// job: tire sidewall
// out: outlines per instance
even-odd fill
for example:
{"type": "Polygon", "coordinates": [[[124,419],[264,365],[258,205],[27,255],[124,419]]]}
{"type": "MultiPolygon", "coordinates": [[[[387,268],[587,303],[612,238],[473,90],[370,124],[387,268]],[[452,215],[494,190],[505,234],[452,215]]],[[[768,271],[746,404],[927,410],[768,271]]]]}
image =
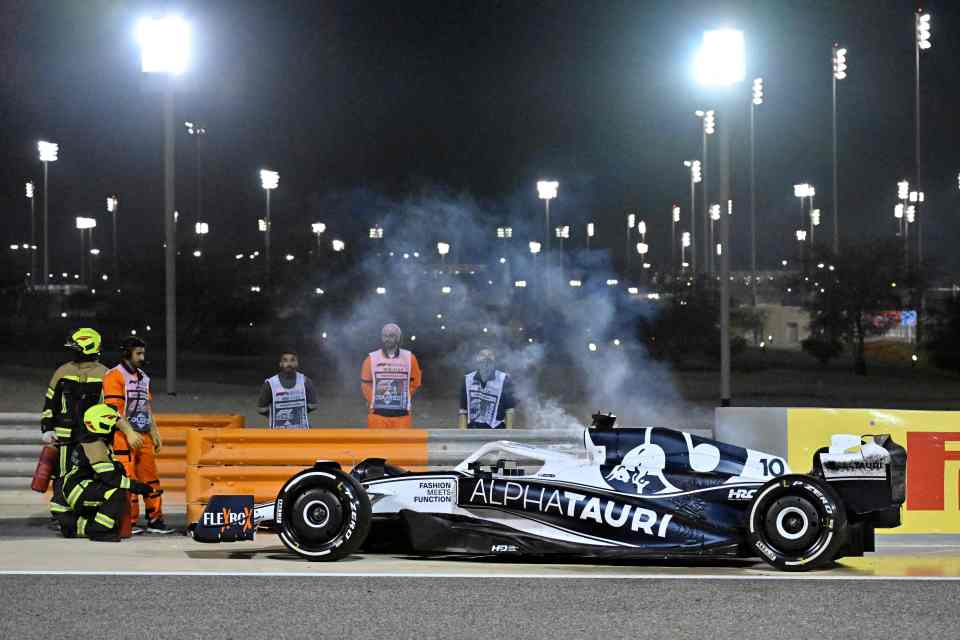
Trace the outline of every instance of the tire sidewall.
{"type": "Polygon", "coordinates": [[[757,556],[776,568],[787,571],[805,571],[821,567],[833,561],[846,539],[846,517],[845,508],[838,494],[827,484],[814,477],[799,475],[785,475],[767,483],[758,491],[748,510],[747,535],[750,546],[757,556]],[[796,553],[780,550],[767,534],[764,524],[770,507],[780,499],[788,496],[801,497],[813,505],[819,517],[819,526],[821,530],[814,543],[802,551],[796,553]]]}
{"type": "Polygon", "coordinates": [[[287,480],[277,495],[275,506],[276,527],[281,541],[288,550],[310,561],[335,561],[352,553],[360,547],[369,533],[371,518],[371,508],[369,498],[364,489],[355,479],[339,470],[324,468],[320,469],[314,468],[299,473],[287,480]],[[344,523],[335,535],[321,545],[302,540],[292,526],[292,508],[298,496],[307,491],[318,487],[323,488],[337,495],[344,509],[344,523]]]}

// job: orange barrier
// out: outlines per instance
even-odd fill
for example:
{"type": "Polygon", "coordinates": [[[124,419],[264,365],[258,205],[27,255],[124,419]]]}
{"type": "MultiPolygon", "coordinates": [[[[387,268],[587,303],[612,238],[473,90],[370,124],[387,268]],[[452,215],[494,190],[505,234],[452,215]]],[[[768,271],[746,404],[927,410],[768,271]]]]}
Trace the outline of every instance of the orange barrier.
{"type": "Polygon", "coordinates": [[[187,433],[186,460],[186,497],[188,521],[197,521],[210,497],[219,494],[253,495],[256,502],[266,502],[274,499],[283,482],[300,470],[309,467],[318,459],[335,460],[348,469],[365,458],[374,457],[389,458],[392,463],[409,468],[419,469],[427,466],[427,432],[422,430],[364,429],[265,430],[257,429],[195,429],[187,433]]]}
{"type": "Polygon", "coordinates": [[[157,459],[158,474],[165,493],[181,493],[185,491],[187,433],[198,428],[214,429],[221,428],[243,428],[245,421],[243,416],[235,415],[164,414],[155,414],[155,418],[163,445],[157,459]]]}
{"type": "Polygon", "coordinates": [[[162,428],[167,427],[222,428],[245,428],[245,418],[240,415],[218,414],[213,415],[195,414],[155,414],[154,417],[158,426],[162,428]]]}

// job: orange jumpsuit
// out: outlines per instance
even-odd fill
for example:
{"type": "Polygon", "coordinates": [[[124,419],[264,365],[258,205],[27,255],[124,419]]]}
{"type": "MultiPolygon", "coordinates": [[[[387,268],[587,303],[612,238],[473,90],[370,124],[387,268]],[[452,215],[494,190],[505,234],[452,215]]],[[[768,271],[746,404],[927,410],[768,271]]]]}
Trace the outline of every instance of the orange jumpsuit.
{"type": "MultiPolygon", "coordinates": [[[[162,507],[162,493],[158,476],[154,443],[149,433],[142,433],[143,437],[142,446],[138,449],[131,449],[126,436],[118,429],[114,434],[113,453],[114,459],[122,464],[128,477],[147,484],[153,489],[152,493],[143,497],[147,522],[163,518],[162,507]]],[[[132,374],[124,375],[125,371],[119,370],[125,365],[121,363],[106,373],[103,380],[104,402],[117,410],[120,415],[126,417],[127,387],[127,379],[132,374]]],[[[136,522],[139,516],[139,495],[130,492],[130,510],[132,521],[136,522]]],[[[148,389],[147,397],[152,402],[152,395],[148,389]]],[[[138,371],[141,379],[145,376],[138,371]]]]}
{"type": "MultiPolygon", "coordinates": [[[[362,392],[367,402],[368,411],[367,424],[368,428],[412,428],[412,417],[411,412],[407,411],[406,415],[392,416],[380,415],[374,412],[372,405],[373,401],[373,378],[371,366],[371,358],[369,354],[364,360],[361,371],[361,386],[362,392]]],[[[422,383],[422,373],[416,357],[411,352],[410,361],[409,392],[411,399],[422,383]]]]}

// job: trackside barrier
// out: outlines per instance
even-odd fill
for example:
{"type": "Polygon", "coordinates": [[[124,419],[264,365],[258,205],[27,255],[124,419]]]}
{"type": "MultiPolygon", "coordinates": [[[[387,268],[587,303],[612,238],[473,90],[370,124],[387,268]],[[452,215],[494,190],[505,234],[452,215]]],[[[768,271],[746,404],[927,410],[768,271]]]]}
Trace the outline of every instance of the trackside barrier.
{"type": "Polygon", "coordinates": [[[830,445],[831,436],[837,434],[888,434],[908,451],[906,497],[902,527],[878,531],[882,533],[960,533],[960,412],[864,409],[792,408],[718,408],[716,412],[715,430],[717,439],[786,457],[793,471],[809,472],[816,449],[830,445]]]}
{"type": "Polygon", "coordinates": [[[283,483],[298,471],[310,466],[318,459],[335,460],[348,470],[365,458],[376,457],[387,459],[391,464],[412,470],[453,466],[483,443],[498,440],[508,440],[536,445],[564,445],[575,451],[582,441],[582,431],[530,430],[517,429],[492,431],[445,429],[432,430],[404,429],[360,429],[316,429],[297,431],[223,429],[216,431],[201,429],[191,431],[187,438],[187,475],[186,492],[188,521],[197,521],[210,497],[219,494],[250,494],[259,503],[273,500],[283,483]]]}
{"type": "MultiPolygon", "coordinates": [[[[157,459],[158,473],[166,493],[181,493],[185,492],[186,452],[187,431],[201,427],[207,429],[232,428],[243,428],[245,422],[243,416],[234,415],[162,414],[156,414],[155,417],[159,428],[163,446],[157,459]]],[[[42,446],[39,424],[39,414],[29,413],[0,413],[0,490],[27,490],[42,446]]]]}

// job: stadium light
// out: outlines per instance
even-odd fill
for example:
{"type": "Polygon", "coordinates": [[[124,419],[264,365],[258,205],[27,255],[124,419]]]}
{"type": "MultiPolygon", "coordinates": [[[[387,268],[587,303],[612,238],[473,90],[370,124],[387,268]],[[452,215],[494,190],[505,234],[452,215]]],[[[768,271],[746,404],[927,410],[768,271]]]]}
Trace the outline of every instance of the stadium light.
{"type": "Polygon", "coordinates": [[[916,18],[916,37],[917,47],[922,50],[927,50],[932,46],[930,41],[931,35],[931,16],[928,14],[921,14],[918,10],[916,18]]]}
{"type": "Polygon", "coordinates": [[[548,201],[557,197],[559,183],[556,181],[550,181],[542,180],[537,182],[538,198],[548,201]]]}
{"type": "Polygon", "coordinates": [[[338,252],[342,252],[345,248],[345,243],[341,240],[335,239],[331,242],[333,251],[338,252]]]}
{"type": "Polygon", "coordinates": [[[259,171],[259,173],[263,190],[272,190],[278,188],[279,176],[278,172],[265,169],[259,171]]]}
{"type": "Polygon", "coordinates": [[[758,106],[762,104],[764,95],[763,90],[763,78],[758,77],[753,80],[752,89],[752,104],[758,106]]]}
{"type": "Polygon", "coordinates": [[[207,235],[209,232],[209,224],[205,222],[196,222],[195,225],[195,231],[196,235],[207,235]]]}
{"type": "Polygon", "coordinates": [[[58,160],[58,152],[59,148],[58,144],[45,141],[39,141],[38,146],[39,158],[41,162],[53,162],[58,160]]]}
{"type": "Polygon", "coordinates": [[[847,67],[846,61],[847,49],[840,47],[835,43],[833,47],[833,54],[832,58],[834,79],[839,80],[845,79],[847,75],[846,71],[847,67]]]}
{"type": "Polygon", "coordinates": [[[746,62],[744,37],[741,31],[729,29],[705,31],[703,38],[703,42],[696,60],[696,73],[699,84],[724,86],[737,83],[745,78],[745,70],[746,62]]]}
{"type": "Polygon", "coordinates": [[[906,201],[909,197],[909,182],[906,180],[902,180],[897,183],[898,191],[898,199],[906,201]]]}
{"type": "Polygon", "coordinates": [[[190,56],[190,26],[181,16],[171,15],[157,18],[144,18],[137,23],[136,36],[141,48],[141,68],[144,73],[163,73],[178,75],[186,71],[190,56]]]}
{"type": "Polygon", "coordinates": [[[531,254],[536,255],[540,253],[541,249],[541,243],[537,241],[530,241],[528,244],[529,250],[531,254]]]}

